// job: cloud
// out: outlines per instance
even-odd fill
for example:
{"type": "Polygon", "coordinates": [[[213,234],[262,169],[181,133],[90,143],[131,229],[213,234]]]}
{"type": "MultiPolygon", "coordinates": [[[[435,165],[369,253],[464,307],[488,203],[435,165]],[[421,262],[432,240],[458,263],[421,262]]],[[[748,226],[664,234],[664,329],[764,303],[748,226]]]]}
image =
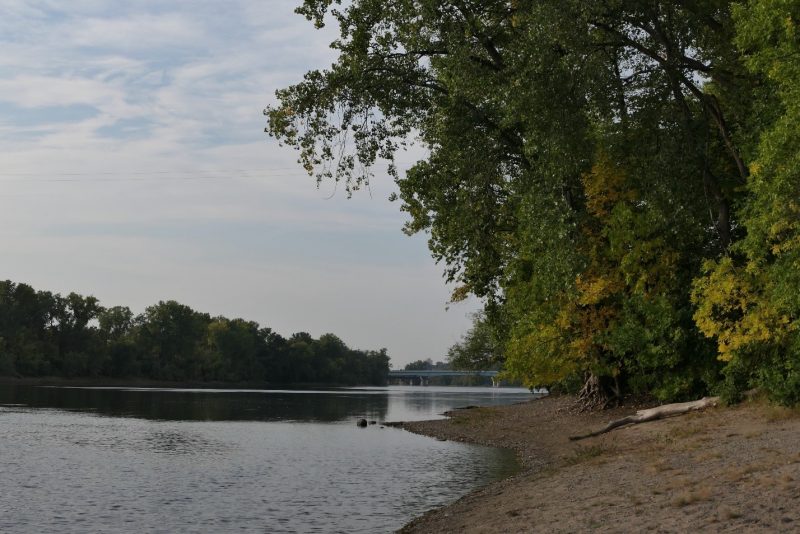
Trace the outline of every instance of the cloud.
{"type": "Polygon", "coordinates": [[[125,109],[126,107],[122,88],[106,83],[92,79],[68,77],[62,76],[23,75],[0,80],[0,101],[9,102],[21,107],[29,108],[76,105],[81,104],[108,109],[109,105],[125,109]]]}
{"type": "Polygon", "coordinates": [[[170,53],[175,54],[175,48],[191,48],[206,39],[204,25],[192,19],[189,13],[163,13],[161,14],[136,14],[124,17],[88,18],[76,22],[65,36],[67,40],[72,46],[93,48],[105,51],[122,51],[129,54],[145,50],[171,48],[170,53]]]}
{"type": "Polygon", "coordinates": [[[396,188],[379,165],[372,189],[349,200],[331,184],[316,185],[296,164],[296,154],[265,137],[262,109],[273,101],[274,90],[299,80],[307,69],[327,67],[335,57],[327,44],[337,36],[333,28],[318,31],[294,12],[297,0],[206,2],[138,0],[116,4],[97,0],[0,0],[4,16],[0,20],[0,146],[4,164],[0,172],[0,236],[4,245],[4,270],[0,275],[53,290],[92,293],[108,304],[129,304],[139,310],[161,298],[176,298],[210,313],[252,317],[284,333],[306,329],[317,335],[332,330],[351,344],[365,348],[387,346],[397,363],[425,357],[440,358],[467,325],[464,313],[443,312],[449,293],[426,249],[424,235],[409,240],[400,231],[405,216],[384,199],[396,188]]]}

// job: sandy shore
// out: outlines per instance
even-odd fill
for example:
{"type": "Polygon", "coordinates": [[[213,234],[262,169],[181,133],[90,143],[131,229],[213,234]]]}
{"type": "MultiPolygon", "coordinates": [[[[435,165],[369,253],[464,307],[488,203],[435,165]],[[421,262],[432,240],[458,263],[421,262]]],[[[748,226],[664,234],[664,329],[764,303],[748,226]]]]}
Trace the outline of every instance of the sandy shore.
{"type": "Polygon", "coordinates": [[[552,397],[512,406],[454,411],[447,420],[406,423],[407,430],[443,439],[477,443],[516,450],[523,468],[520,474],[479,490],[446,507],[432,511],[406,525],[400,532],[471,532],[492,533],[525,532],[800,532],[800,411],[775,407],[756,401],[733,407],[715,409],[630,427],[578,442],[570,442],[567,436],[602,427],[606,422],[635,411],[637,406],[590,414],[573,414],[570,409],[574,401],[569,397],[552,397]]]}

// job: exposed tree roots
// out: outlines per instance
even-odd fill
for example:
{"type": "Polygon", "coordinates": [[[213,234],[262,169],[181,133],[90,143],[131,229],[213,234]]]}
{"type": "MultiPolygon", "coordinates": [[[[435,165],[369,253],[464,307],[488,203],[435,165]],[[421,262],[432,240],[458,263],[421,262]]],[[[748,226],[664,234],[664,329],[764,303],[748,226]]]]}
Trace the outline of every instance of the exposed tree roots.
{"type": "Polygon", "coordinates": [[[619,389],[616,383],[610,388],[605,388],[601,382],[600,378],[594,374],[588,374],[585,379],[583,386],[578,394],[577,403],[578,411],[584,412],[607,408],[610,404],[619,404],[619,389]],[[613,395],[609,395],[609,389],[613,390],[613,395]]]}
{"type": "Polygon", "coordinates": [[[579,440],[600,435],[620,427],[652,421],[672,416],[679,415],[694,411],[716,406],[719,401],[719,397],[706,397],[696,401],[663,405],[653,408],[637,411],[636,414],[612,421],[602,429],[582,435],[570,436],[569,440],[579,440]]]}

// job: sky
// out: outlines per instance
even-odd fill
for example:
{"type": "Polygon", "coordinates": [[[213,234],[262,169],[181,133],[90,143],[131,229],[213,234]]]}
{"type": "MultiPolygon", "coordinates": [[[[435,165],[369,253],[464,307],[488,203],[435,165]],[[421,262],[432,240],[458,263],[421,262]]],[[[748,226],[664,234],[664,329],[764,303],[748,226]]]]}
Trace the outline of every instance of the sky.
{"type": "MultiPolygon", "coordinates": [[[[265,134],[263,108],[275,101],[274,90],[298,82],[307,70],[328,66],[336,57],[327,44],[336,36],[334,27],[319,31],[293,11],[300,0],[207,1],[0,0],[0,219],[0,278],[33,285],[37,289],[95,295],[105,306],[128,305],[137,313],[157,301],[173,299],[209,314],[252,319],[286,336],[302,330],[317,336],[332,331],[354,349],[387,348],[395,369],[417,358],[444,359],[447,350],[469,327],[475,301],[447,306],[449,290],[428,251],[424,234],[409,238],[400,231],[405,217],[388,198],[396,187],[378,166],[370,192],[357,192],[351,200],[329,183],[319,186],[298,167],[294,150],[280,146],[265,134]]],[[[399,162],[410,165],[413,154],[400,154],[399,162]]]]}

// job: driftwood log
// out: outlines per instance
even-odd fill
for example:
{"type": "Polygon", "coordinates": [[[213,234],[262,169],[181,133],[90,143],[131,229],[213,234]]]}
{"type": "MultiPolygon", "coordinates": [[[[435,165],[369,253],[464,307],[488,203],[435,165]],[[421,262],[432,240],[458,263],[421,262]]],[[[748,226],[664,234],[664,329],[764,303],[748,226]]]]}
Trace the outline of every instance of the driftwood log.
{"type": "Polygon", "coordinates": [[[600,430],[577,436],[571,436],[569,440],[580,440],[603,434],[620,427],[652,421],[672,416],[679,415],[716,406],[719,401],[719,397],[704,397],[703,399],[689,402],[669,404],[647,409],[637,411],[636,414],[612,421],[600,430]]]}

